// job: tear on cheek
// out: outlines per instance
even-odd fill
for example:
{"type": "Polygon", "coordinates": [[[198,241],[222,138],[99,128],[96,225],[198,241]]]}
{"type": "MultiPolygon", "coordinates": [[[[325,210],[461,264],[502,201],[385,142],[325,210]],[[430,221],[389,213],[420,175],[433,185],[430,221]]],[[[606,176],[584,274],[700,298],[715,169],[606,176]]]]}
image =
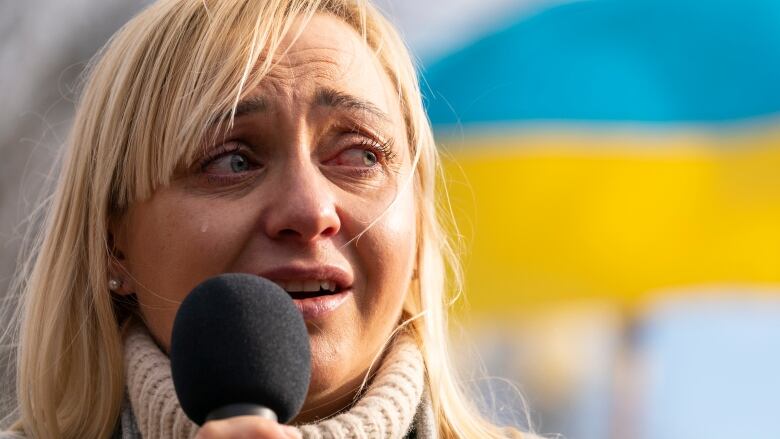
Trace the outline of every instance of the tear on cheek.
{"type": "Polygon", "coordinates": [[[208,222],[204,222],[200,227],[200,232],[203,233],[207,232],[209,226],[208,222]]]}

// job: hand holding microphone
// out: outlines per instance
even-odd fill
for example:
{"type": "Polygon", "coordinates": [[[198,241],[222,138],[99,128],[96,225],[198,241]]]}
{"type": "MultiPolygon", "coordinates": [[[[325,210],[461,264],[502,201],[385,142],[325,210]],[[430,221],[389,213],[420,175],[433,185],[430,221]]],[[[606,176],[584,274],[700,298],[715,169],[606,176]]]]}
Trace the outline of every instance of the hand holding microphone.
{"type": "Polygon", "coordinates": [[[195,439],[220,439],[227,438],[234,439],[238,438],[257,439],[301,439],[302,437],[299,431],[293,427],[280,424],[272,420],[255,416],[240,416],[221,420],[209,421],[200,428],[195,439]]]}
{"type": "Polygon", "coordinates": [[[269,280],[246,274],[225,274],[207,280],[196,287],[183,302],[174,321],[170,353],[173,381],[182,409],[198,426],[211,421],[202,428],[199,437],[207,438],[226,437],[283,438],[296,437],[298,432],[276,423],[286,423],[297,415],[307,394],[311,370],[311,358],[308,335],[302,316],[286,292],[269,280]]]}

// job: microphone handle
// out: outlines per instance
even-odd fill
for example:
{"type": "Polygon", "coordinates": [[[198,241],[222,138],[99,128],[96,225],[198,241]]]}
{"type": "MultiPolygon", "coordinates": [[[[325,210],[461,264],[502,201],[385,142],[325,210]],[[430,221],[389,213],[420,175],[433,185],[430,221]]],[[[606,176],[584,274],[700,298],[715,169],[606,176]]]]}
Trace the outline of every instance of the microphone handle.
{"type": "Polygon", "coordinates": [[[206,418],[206,422],[240,416],[258,416],[263,418],[272,420],[276,422],[278,419],[274,411],[269,408],[255,404],[239,403],[235,404],[230,404],[211,411],[206,418]]]}

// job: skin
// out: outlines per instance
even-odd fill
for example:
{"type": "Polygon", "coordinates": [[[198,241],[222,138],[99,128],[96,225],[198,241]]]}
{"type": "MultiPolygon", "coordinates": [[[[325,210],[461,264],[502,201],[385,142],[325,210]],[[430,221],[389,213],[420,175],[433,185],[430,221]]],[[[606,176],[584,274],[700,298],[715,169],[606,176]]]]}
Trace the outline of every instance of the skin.
{"type": "MultiPolygon", "coordinates": [[[[373,54],[354,30],[334,17],[320,14],[309,23],[296,41],[286,40],[273,70],[245,100],[247,113],[238,117],[224,144],[206,145],[206,155],[201,162],[176,174],[170,184],[157,190],[150,199],[133,204],[113,230],[117,258],[113,271],[122,281],[121,294],[136,294],[143,320],[162,349],[168,350],[173,321],[180,303],[192,288],[209,277],[226,272],[258,273],[273,267],[294,264],[332,264],[354,275],[352,293],[336,311],[306,321],[312,348],[312,380],[302,412],[293,422],[304,423],[331,415],[349,406],[365,375],[398,320],[412,274],[415,254],[415,206],[411,189],[401,190],[412,170],[409,148],[397,93],[373,54]],[[332,97],[349,95],[366,105],[347,108],[332,97]]],[[[244,437],[229,429],[247,424],[244,420],[208,428],[203,437],[244,437]]],[[[252,437],[287,437],[277,433],[246,435],[252,437]]],[[[254,419],[252,428],[267,426],[268,421],[254,419]]]]}

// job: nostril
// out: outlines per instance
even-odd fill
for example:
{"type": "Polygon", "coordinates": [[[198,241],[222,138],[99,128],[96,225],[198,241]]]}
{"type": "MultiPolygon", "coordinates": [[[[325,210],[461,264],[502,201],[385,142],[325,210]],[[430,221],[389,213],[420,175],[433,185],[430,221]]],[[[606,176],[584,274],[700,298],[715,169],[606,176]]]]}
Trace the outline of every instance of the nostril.
{"type": "Polygon", "coordinates": [[[321,232],[321,235],[325,237],[331,237],[337,234],[338,232],[338,228],[336,227],[329,227],[327,228],[321,232]]]}
{"type": "MultiPolygon", "coordinates": [[[[286,229],[279,230],[277,234],[277,238],[297,238],[295,239],[303,238],[305,234],[309,239],[308,234],[307,234],[292,228],[284,228],[286,229]]],[[[338,231],[338,227],[327,227],[326,229],[322,230],[318,233],[312,233],[311,239],[317,236],[325,238],[329,238],[336,235],[338,231]]]]}
{"type": "Polygon", "coordinates": [[[287,228],[289,229],[283,229],[278,232],[279,237],[296,237],[301,236],[301,234],[295,230],[291,229],[287,228]]]}

